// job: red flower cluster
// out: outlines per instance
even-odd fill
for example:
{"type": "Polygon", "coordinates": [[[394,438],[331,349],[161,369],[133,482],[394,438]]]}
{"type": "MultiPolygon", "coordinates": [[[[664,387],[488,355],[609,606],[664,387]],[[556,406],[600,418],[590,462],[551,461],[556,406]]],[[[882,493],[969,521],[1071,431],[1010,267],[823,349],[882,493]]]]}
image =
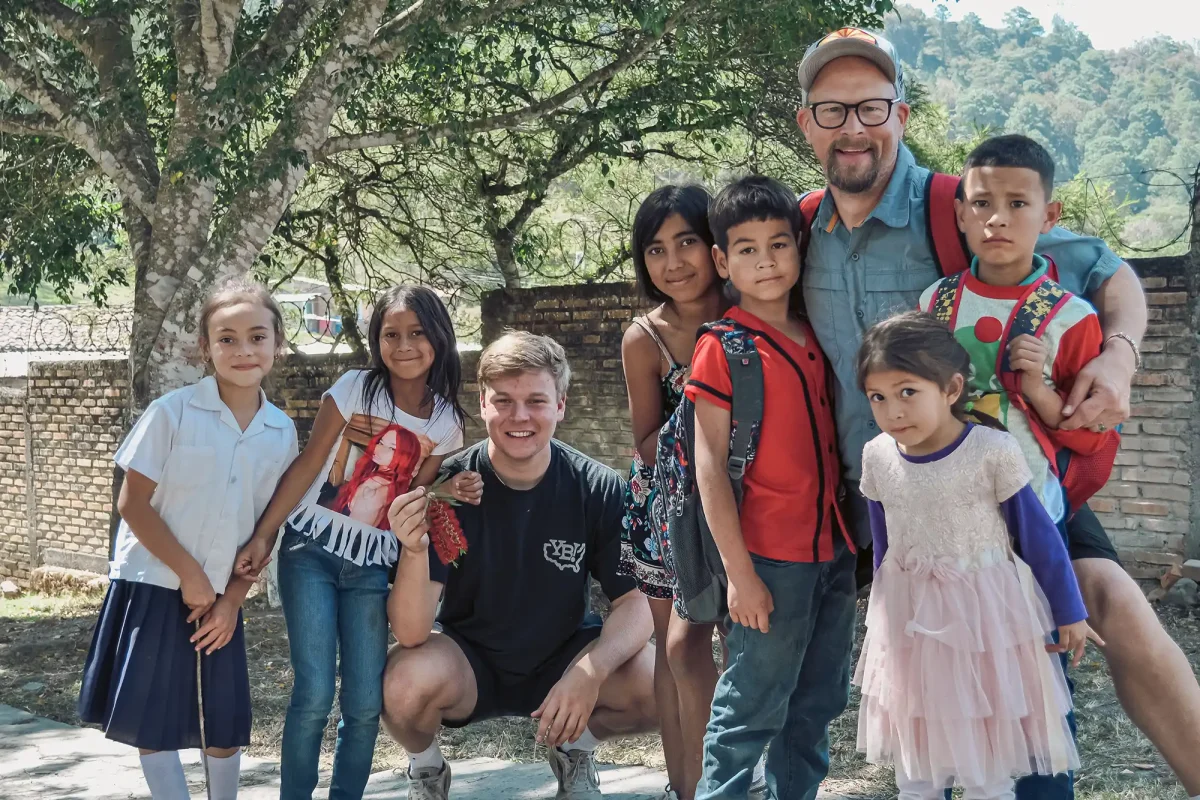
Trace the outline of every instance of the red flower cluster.
{"type": "Polygon", "coordinates": [[[446,565],[454,565],[459,557],[467,552],[468,544],[457,516],[450,504],[446,501],[438,498],[430,498],[427,508],[427,516],[430,526],[430,540],[440,561],[446,565]]]}

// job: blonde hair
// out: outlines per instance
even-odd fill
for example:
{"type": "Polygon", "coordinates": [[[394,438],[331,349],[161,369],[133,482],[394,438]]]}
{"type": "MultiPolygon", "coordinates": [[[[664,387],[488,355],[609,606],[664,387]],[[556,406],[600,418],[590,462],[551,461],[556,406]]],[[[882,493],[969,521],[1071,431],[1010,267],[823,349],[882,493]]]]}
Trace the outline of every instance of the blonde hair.
{"type": "Polygon", "coordinates": [[[282,311],[278,303],[264,286],[246,276],[238,276],[229,279],[220,284],[210,292],[201,309],[198,328],[199,342],[202,351],[206,352],[210,342],[209,329],[211,318],[216,311],[245,302],[258,304],[271,313],[276,348],[280,350],[286,346],[286,341],[282,311]]]}
{"type": "Polygon", "coordinates": [[[480,355],[477,377],[482,390],[498,379],[514,376],[524,372],[545,371],[552,376],[558,396],[565,397],[569,386],[570,370],[563,347],[550,337],[519,330],[507,329],[502,336],[487,346],[480,355]]]}

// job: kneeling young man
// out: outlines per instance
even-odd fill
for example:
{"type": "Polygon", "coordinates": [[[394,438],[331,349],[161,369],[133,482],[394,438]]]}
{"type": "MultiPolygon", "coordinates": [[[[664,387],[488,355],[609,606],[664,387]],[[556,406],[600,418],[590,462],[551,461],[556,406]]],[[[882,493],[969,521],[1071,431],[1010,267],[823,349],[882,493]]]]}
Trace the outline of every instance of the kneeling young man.
{"type": "Polygon", "coordinates": [[[549,762],[559,782],[558,800],[593,800],[601,797],[592,751],[600,740],[654,729],[652,617],[632,578],[618,575],[623,488],[619,474],[552,438],[564,412],[570,371],[562,347],[550,338],[520,331],[505,334],[482,353],[478,373],[487,439],[445,461],[442,474],[477,473],[482,484],[481,502],[455,508],[469,550],[452,565],[444,565],[429,544],[423,488],[396,498],[389,513],[392,528],[403,547],[388,607],[389,623],[398,642],[390,654],[384,678],[385,728],[410,753],[409,800],[441,800],[448,796],[451,775],[435,741],[439,725],[458,727],[501,716],[531,716],[539,720],[537,740],[547,745],[549,762]],[[605,622],[589,611],[589,578],[595,577],[612,603],[605,622]],[[440,630],[431,632],[436,612],[440,630]]]}

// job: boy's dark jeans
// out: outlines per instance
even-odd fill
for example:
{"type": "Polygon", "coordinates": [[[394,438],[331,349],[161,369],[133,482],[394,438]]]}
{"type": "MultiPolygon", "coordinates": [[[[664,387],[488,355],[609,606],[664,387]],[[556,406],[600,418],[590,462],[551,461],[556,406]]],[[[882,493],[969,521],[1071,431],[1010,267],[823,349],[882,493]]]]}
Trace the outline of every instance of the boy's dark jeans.
{"type": "Polygon", "coordinates": [[[750,787],[753,769],[768,744],[767,779],[773,797],[791,800],[813,800],[829,766],[828,724],[847,706],[855,619],[854,554],[839,540],[834,561],[817,564],[783,562],[752,556],[756,572],[772,594],[774,608],[767,633],[729,623],[727,666],[718,683],[704,743],[704,769],[696,800],[744,800],[750,787]]]}

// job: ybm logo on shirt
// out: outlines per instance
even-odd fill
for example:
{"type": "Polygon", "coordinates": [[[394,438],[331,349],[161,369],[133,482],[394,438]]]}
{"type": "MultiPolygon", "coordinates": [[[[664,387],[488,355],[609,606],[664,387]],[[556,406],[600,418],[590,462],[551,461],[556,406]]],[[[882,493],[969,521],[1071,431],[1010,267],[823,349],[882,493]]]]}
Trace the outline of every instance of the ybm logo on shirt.
{"type": "Polygon", "coordinates": [[[563,540],[552,539],[544,544],[543,549],[545,559],[562,571],[569,569],[578,574],[581,570],[581,564],[585,549],[585,543],[573,543],[563,540]]]}

